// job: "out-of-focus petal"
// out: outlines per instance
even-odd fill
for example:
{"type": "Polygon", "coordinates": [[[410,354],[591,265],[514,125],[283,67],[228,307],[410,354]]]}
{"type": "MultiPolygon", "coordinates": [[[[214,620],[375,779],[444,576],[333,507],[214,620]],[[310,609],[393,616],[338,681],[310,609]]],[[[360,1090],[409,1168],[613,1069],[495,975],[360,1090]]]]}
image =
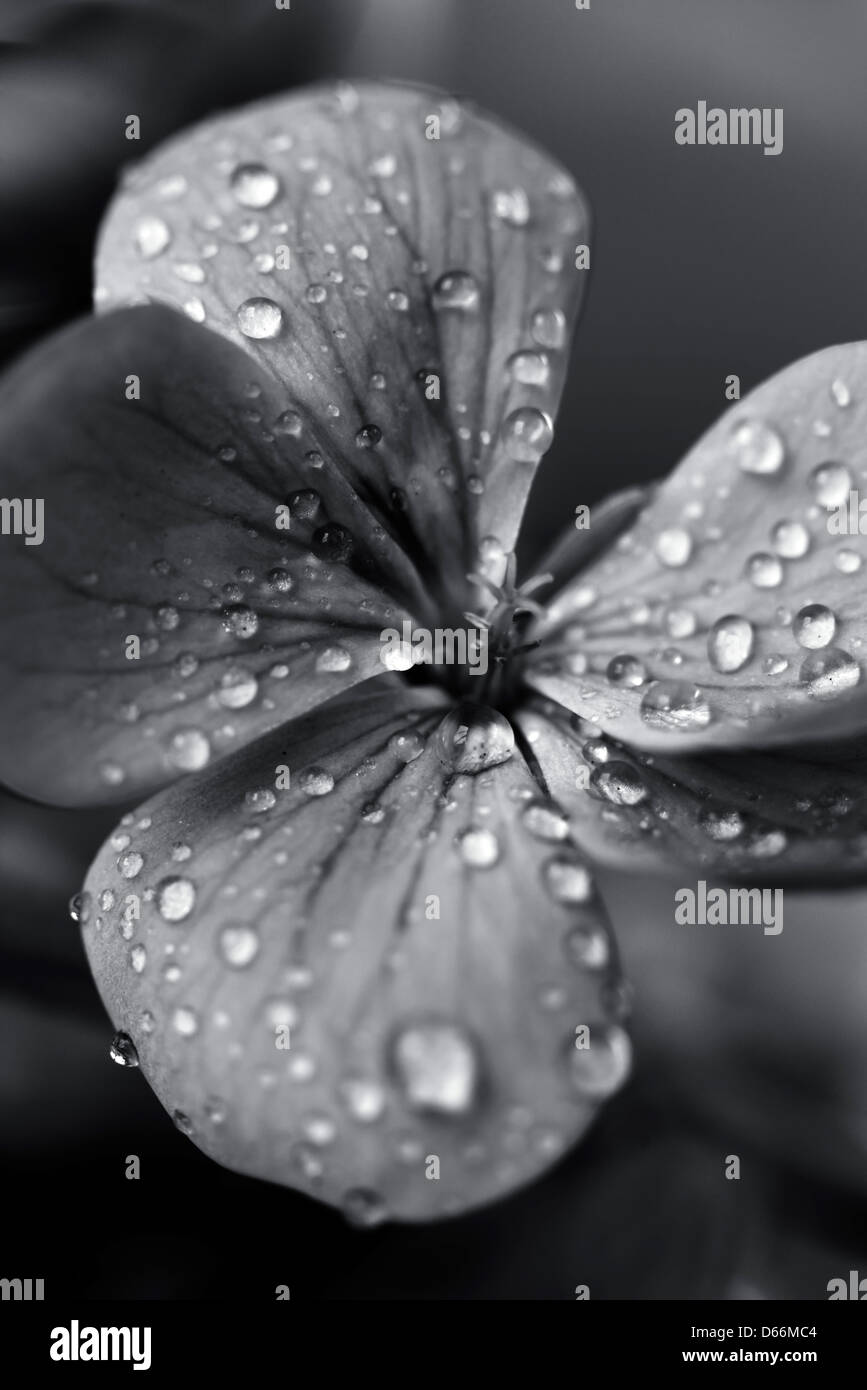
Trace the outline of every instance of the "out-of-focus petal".
{"type": "Polygon", "coordinates": [[[797,739],[819,741],[867,731],[867,681],[862,668],[867,625],[863,535],[858,534],[858,503],[867,473],[867,343],[827,348],[784,369],[730,409],[686,457],[628,533],[556,598],[538,635],[544,636],[530,680],[538,689],[602,726],[619,739],[648,749],[784,745],[797,739]],[[855,493],[855,534],[838,534],[844,515],[855,493]]]}
{"type": "Polygon", "coordinates": [[[133,1039],[145,1074],[164,1105],[204,1151],[231,1168],[300,1188],[360,1220],[437,1218],[484,1204],[531,1180],[583,1132],[599,1104],[620,1086],[629,1068],[629,1043],[621,1023],[626,1002],[604,909],[561,815],[545,801],[519,753],[475,775],[456,773],[452,759],[463,746],[440,735],[443,710],[420,692],[387,681],[339,700],[161,795],[122,822],[89,871],[84,933],[92,968],[114,1024],[133,1039]],[[291,787],[275,791],[275,767],[291,767],[291,787]]]}
{"type": "Polygon", "coordinates": [[[343,472],[378,511],[383,525],[427,558],[431,585],[459,605],[465,572],[478,567],[480,541],[487,555],[512,548],[535,467],[548,446],[565,373],[567,346],[587,272],[576,268],[576,247],[588,243],[588,209],[571,179],[542,152],[487,117],[432,90],[363,83],[273,99],[208,122],[166,144],[136,170],[108,211],[98,256],[98,306],[158,299],[182,307],[245,349],[292,392],[300,439],[343,472]]]}
{"type": "Polygon", "coordinates": [[[0,620],[0,778],[15,788],[60,805],[127,800],[207,761],[382,669],[380,633],[403,620],[406,610],[387,593],[423,594],[409,560],[378,529],[342,477],[307,464],[293,437],[280,432],[281,401],[272,381],[230,343],[163,307],[132,309],[77,325],[38,348],[0,383],[0,494],[6,499],[10,533],[0,537],[0,585],[7,597],[0,620]],[[132,377],[139,381],[140,399],[126,399],[132,377]],[[12,534],[18,521],[32,534],[12,534]]]}
{"type": "Polygon", "coordinates": [[[696,871],[776,884],[802,879],[835,887],[867,879],[867,752],[854,748],[844,757],[817,747],[800,752],[687,755],[676,757],[641,753],[606,736],[552,702],[536,699],[519,719],[549,790],[571,816],[576,837],[595,861],[636,871],[662,872],[687,863],[696,871]]]}

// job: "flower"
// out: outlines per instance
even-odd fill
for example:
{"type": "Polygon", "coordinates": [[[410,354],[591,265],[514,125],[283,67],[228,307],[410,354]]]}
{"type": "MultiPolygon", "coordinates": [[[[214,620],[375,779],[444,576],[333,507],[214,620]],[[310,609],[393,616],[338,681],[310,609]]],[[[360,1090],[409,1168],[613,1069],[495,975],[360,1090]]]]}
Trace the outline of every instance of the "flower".
{"type": "Polygon", "coordinates": [[[468,107],[421,88],[346,85],[267,102],[210,122],[164,145],[133,174],[109,210],[97,256],[97,315],[42,345],[7,376],[0,394],[4,496],[44,500],[44,543],[3,537],[0,575],[16,598],[0,619],[0,775],[12,788],[68,806],[151,798],[122,820],[95,860],[76,910],[95,977],[116,1028],[115,1060],[139,1065],[180,1128],[227,1167],[301,1188],[362,1223],[439,1218],[486,1203],[531,1180],[577,1139],[629,1073],[628,995],[592,862],[659,868],[685,861],[738,879],[861,878],[867,827],[856,738],[864,724],[860,551],[829,533],[826,515],[855,487],[867,347],[848,344],[798,362],[753,392],[708,432],[655,495],[626,494],[595,510],[589,530],[571,528],[529,580],[517,583],[514,544],[535,468],[550,443],[589,240],[588,207],[570,177],[539,151],[468,107]],[[383,670],[383,635],[394,630],[453,632],[468,621],[485,634],[490,669],[383,670]]]}

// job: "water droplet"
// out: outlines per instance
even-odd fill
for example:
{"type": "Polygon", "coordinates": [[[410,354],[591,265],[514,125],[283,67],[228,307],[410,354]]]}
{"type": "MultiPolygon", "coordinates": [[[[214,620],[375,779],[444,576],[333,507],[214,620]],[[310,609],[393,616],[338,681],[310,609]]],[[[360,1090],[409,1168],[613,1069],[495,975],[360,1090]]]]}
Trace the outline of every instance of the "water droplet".
{"type": "Polygon", "coordinates": [[[570,1075],[573,1086],[584,1097],[599,1099],[609,1096],[621,1086],[628,1075],[631,1064],[631,1046],[629,1038],[623,1029],[616,1025],[593,1024],[590,1028],[589,1048],[570,1048],[570,1075]]]}
{"type": "Polygon", "coordinates": [[[221,677],[217,698],[222,707],[232,709],[238,709],[246,707],[255,699],[258,692],[258,682],[256,677],[250,673],[240,668],[232,668],[224,673],[221,677]]]}
{"type": "Polygon", "coordinates": [[[809,474],[808,483],[817,503],[827,509],[837,508],[847,501],[849,492],[853,485],[852,477],[848,468],[841,463],[829,461],[819,465],[809,474]]]}
{"type": "Polygon", "coordinates": [[[372,1190],[360,1188],[354,1188],[345,1193],[341,1200],[341,1210],[346,1220],[353,1226],[368,1229],[380,1225],[387,1219],[388,1213],[385,1203],[381,1196],[372,1190]]]}
{"type": "Polygon", "coordinates": [[[502,714],[488,707],[464,702],[444,718],[437,732],[437,753],[445,766],[459,773],[475,773],[506,762],[513,754],[515,743],[514,733],[509,722],[502,714]]]}
{"type": "Polygon", "coordinates": [[[299,437],[303,431],[303,419],[297,411],[292,409],[287,409],[278,416],[274,424],[274,432],[294,437],[299,437]]]}
{"type": "Polygon", "coordinates": [[[510,457],[520,462],[535,463],[549,447],[553,438],[553,425],[550,416],[532,407],[523,407],[510,414],[504,423],[503,436],[506,449],[510,457]]]}
{"type": "Polygon", "coordinates": [[[862,565],[862,556],[857,552],[848,548],[842,548],[836,553],[834,563],[839,572],[846,574],[852,574],[858,572],[862,565]]]}
{"type": "Polygon", "coordinates": [[[621,806],[633,806],[644,802],[648,795],[647,788],[636,769],[624,762],[613,761],[595,768],[591,776],[591,785],[597,790],[611,803],[621,806]]]}
{"type": "Polygon", "coordinates": [[[495,217],[499,220],[513,227],[522,228],[526,226],[530,218],[530,206],[528,196],[523,188],[517,187],[510,190],[495,191],[492,196],[492,210],[495,217]]]}
{"type": "Polygon", "coordinates": [[[390,153],[386,153],[372,160],[369,166],[369,171],[372,176],[385,179],[391,178],[396,173],[397,163],[395,156],[390,153]]]}
{"type": "Polygon", "coordinates": [[[184,729],[173,735],[168,745],[167,758],[172,765],[184,771],[196,771],[206,766],[210,758],[210,744],[208,739],[201,731],[193,729],[184,729]]]}
{"type": "Polygon", "coordinates": [[[810,604],[800,610],[793,621],[792,630],[796,640],[801,647],[809,649],[817,649],[827,647],[835,636],[837,624],[835,614],[822,604],[810,604]]]}
{"type": "Polygon", "coordinates": [[[232,174],[230,184],[232,192],[237,202],[245,207],[261,209],[269,206],[274,202],[280,191],[280,183],[276,176],[261,163],[246,163],[238,166],[232,174]]]}
{"type": "Polygon", "coordinates": [[[499,844],[493,832],[485,828],[470,828],[461,833],[456,841],[463,863],[471,868],[482,869],[493,867],[499,859],[499,844]]]}
{"type": "Polygon", "coordinates": [[[522,815],[523,824],[533,837],[544,842],[559,842],[569,837],[569,820],[565,813],[555,803],[535,798],[525,806],[522,815]]]}
{"type": "Polygon", "coordinates": [[[563,940],[564,949],[569,960],[580,969],[595,970],[605,969],[609,961],[610,951],[607,935],[603,930],[594,924],[578,923],[567,930],[563,940]]]}
{"type": "Polygon", "coordinates": [[[124,878],[129,879],[136,877],[142,869],[144,862],[143,856],[136,851],[129,851],[120,856],[117,862],[117,866],[119,871],[124,878]]]}
{"type": "Polygon", "coordinates": [[[654,547],[655,554],[662,564],[668,567],[679,568],[687,564],[691,557],[693,549],[692,535],[683,527],[672,527],[662,531],[656,539],[654,547]]]}
{"type": "Polygon", "coordinates": [[[157,888],[156,898],[158,911],[165,921],[174,923],[184,920],[192,911],[195,905],[196,893],[193,883],[183,877],[172,876],[161,881],[157,888]]]}
{"type": "Polygon", "coordinates": [[[130,1036],[124,1032],[118,1032],[114,1036],[110,1045],[109,1055],[114,1062],[122,1067],[135,1068],[140,1064],[137,1050],[130,1036]]]}
{"type": "Polygon", "coordinates": [[[277,798],[275,792],[266,787],[248,790],[245,794],[244,803],[246,809],[255,814],[265,813],[276,805],[277,798]]]}
{"type": "Polygon", "coordinates": [[[259,627],[259,621],[258,614],[248,606],[240,603],[234,603],[223,606],[220,613],[223,629],[228,633],[243,640],[248,640],[255,635],[259,627]]]}
{"type": "Polygon", "coordinates": [[[365,424],[357,433],[355,437],[356,444],[359,448],[368,449],[374,448],[382,440],[382,434],[380,429],[374,424],[365,424]]]}
{"type": "Polygon", "coordinates": [[[508,367],[512,380],[519,384],[543,387],[547,385],[550,377],[550,368],[548,358],[543,353],[527,350],[515,352],[509,359],[508,367]]]}
{"type": "Polygon", "coordinates": [[[531,320],[531,336],[538,345],[553,350],[560,349],[565,345],[567,332],[567,322],[564,314],[560,309],[546,308],[540,308],[533,313],[531,320]]]}
{"type": "Polygon", "coordinates": [[[354,542],[351,533],[340,525],[329,523],[314,532],[311,543],[314,554],[321,560],[337,563],[346,563],[351,556],[354,542]]]}
{"type": "Polygon", "coordinates": [[[799,679],[807,688],[807,693],[816,698],[831,698],[853,688],[859,683],[861,676],[861,666],[851,655],[839,648],[830,647],[810,654],[801,665],[799,679]]]}
{"type": "Polygon", "coordinates": [[[327,300],[328,294],[328,290],[324,285],[318,284],[312,284],[307,288],[306,295],[307,302],[313,305],[318,305],[323,303],[327,300]]]}
{"type": "Polygon", "coordinates": [[[387,743],[388,751],[404,763],[408,764],[416,760],[423,753],[425,746],[425,739],[414,730],[393,734],[387,743]]]}
{"type": "Polygon", "coordinates": [[[225,964],[235,969],[242,969],[250,965],[259,952],[260,944],[257,932],[251,927],[244,925],[230,925],[223,928],[219,935],[219,953],[225,964]]]}
{"type": "Polygon", "coordinates": [[[170,229],[162,219],[154,216],[145,216],[138,221],[135,228],[135,244],[140,255],[145,259],[153,259],[159,256],[169,245],[172,239],[170,229]]]}
{"type": "Polygon", "coordinates": [[[699,687],[687,682],[661,680],[653,683],[642,698],[640,709],[641,717],[648,726],[659,730],[687,732],[705,728],[711,721],[711,710],[703,693],[699,687]]]}
{"type": "Polygon", "coordinates": [[[585,865],[573,859],[562,857],[557,857],[547,862],[543,869],[543,878],[548,891],[556,902],[563,904],[584,904],[592,898],[594,891],[592,875],[585,865]]]}
{"type": "Polygon", "coordinates": [[[787,659],[779,653],[770,653],[764,659],[762,665],[763,673],[770,675],[776,675],[781,674],[787,670],[789,664],[787,659]]]}
{"type": "Polygon", "coordinates": [[[432,293],[432,305],[435,311],[449,311],[472,312],[478,309],[480,301],[479,287],[473,276],[464,271],[450,271],[441,276],[434,285],[432,293]]]}
{"type": "Polygon", "coordinates": [[[606,670],[606,677],[611,685],[623,688],[635,688],[644,684],[647,679],[648,673],[643,663],[635,656],[628,654],[621,654],[611,659],[606,670]]]}
{"type": "Polygon", "coordinates": [[[755,631],[751,622],[739,615],[726,615],[715,622],[709,633],[707,647],[709,660],[716,671],[723,673],[733,673],[742,669],[750,660],[754,649],[755,631]]]}
{"type": "Polygon", "coordinates": [[[338,646],[325,648],[317,657],[315,663],[316,671],[322,673],[340,673],[349,670],[352,664],[352,656],[345,648],[338,646]]]}
{"type": "Polygon", "coordinates": [[[91,914],[92,902],[91,894],[85,890],[72,896],[68,905],[69,914],[73,922],[82,925],[86,924],[91,914]]]}
{"type": "Polygon", "coordinates": [[[746,566],[746,574],[752,584],[757,588],[776,588],[782,583],[784,573],[782,564],[776,555],[768,553],[756,553],[749,557],[746,566]]]}
{"type": "Polygon", "coordinates": [[[410,301],[408,296],[405,291],[395,288],[391,288],[387,293],[386,297],[389,307],[398,312],[408,312],[410,305],[410,301]]]}
{"type": "Polygon", "coordinates": [[[717,842],[727,843],[738,838],[743,834],[745,825],[742,815],[736,810],[732,809],[719,811],[703,811],[698,819],[702,829],[709,838],[717,842]]]}
{"type": "Polygon", "coordinates": [[[380,1118],[385,1109],[386,1099],[384,1091],[379,1083],[371,1079],[360,1077],[349,1077],[340,1084],[339,1092],[345,1106],[352,1118],[360,1123],[374,1123],[380,1118]]]}
{"type": "Polygon", "coordinates": [[[687,638],[695,634],[697,623],[695,614],[688,609],[680,608],[672,608],[667,611],[664,619],[666,630],[671,637],[680,640],[687,638]]]}
{"type": "Polygon", "coordinates": [[[192,1037],[197,1033],[199,1025],[198,1015],[192,1008],[181,1006],[174,1010],[172,1016],[172,1026],[181,1036],[192,1037]]]}
{"type": "Polygon", "coordinates": [[[775,525],[771,533],[771,539],[775,552],[785,559],[796,559],[801,558],[809,551],[810,541],[810,533],[802,523],[796,521],[782,520],[775,525]]]}
{"type": "Polygon", "coordinates": [[[463,1115],[470,1111],[475,1103],[479,1082],[479,1062],[474,1042],[464,1029],[455,1023],[443,1021],[425,1021],[406,1026],[397,1033],[392,1043],[391,1056],[406,1100],[414,1109],[441,1114],[463,1115]]]}
{"type": "Polygon", "coordinates": [[[298,780],[301,789],[307,796],[323,796],[329,794],[334,788],[334,778],[326,769],[314,766],[306,769],[301,773],[298,780]]]}
{"type": "Polygon", "coordinates": [[[262,297],[254,297],[242,302],[237,311],[237,320],[240,330],[246,337],[257,340],[274,339],[279,335],[283,326],[283,313],[279,306],[269,299],[262,297]]]}
{"type": "Polygon", "coordinates": [[[830,389],[833,398],[836,404],[841,408],[845,408],[849,406],[851,402],[851,395],[848,387],[845,382],[838,378],[832,381],[830,389]]]}
{"type": "Polygon", "coordinates": [[[179,1110],[175,1110],[172,1115],[173,1122],[178,1130],[188,1137],[192,1137],[194,1133],[194,1127],[190,1118],[183,1112],[179,1110]]]}
{"type": "Polygon", "coordinates": [[[140,974],[145,970],[147,963],[147,952],[145,947],[140,944],[136,944],[130,950],[129,956],[131,967],[135,973],[140,974]]]}
{"type": "Polygon", "coordinates": [[[782,439],[773,429],[760,420],[742,420],[733,428],[731,438],[738,464],[743,472],[756,475],[772,475],[779,472],[784,462],[785,451],[782,439]]]}

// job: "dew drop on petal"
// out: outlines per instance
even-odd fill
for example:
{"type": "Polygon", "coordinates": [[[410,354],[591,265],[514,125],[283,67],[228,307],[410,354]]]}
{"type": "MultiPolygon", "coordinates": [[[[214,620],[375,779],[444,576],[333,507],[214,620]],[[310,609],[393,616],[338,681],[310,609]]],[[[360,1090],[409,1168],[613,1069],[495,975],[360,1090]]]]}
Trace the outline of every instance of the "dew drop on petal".
{"type": "Polygon", "coordinates": [[[710,663],[717,672],[728,674],[739,671],[749,662],[754,650],[755,633],[752,623],[741,615],[726,615],[715,622],[708,636],[707,649],[710,663]]]}
{"type": "Polygon", "coordinates": [[[847,385],[842,379],[837,378],[832,381],[830,389],[832,397],[839,408],[845,408],[849,406],[851,402],[851,394],[847,385]]]}
{"type": "Polygon", "coordinates": [[[137,249],[143,259],[154,259],[163,253],[170,244],[172,239],[170,229],[162,219],[154,216],[141,217],[136,224],[134,235],[137,249]]]}
{"type": "Polygon", "coordinates": [[[74,894],[68,904],[69,915],[73,922],[83,925],[87,923],[91,914],[92,902],[91,894],[87,890],[74,894]]]}
{"type": "Polygon", "coordinates": [[[283,313],[279,306],[269,299],[262,297],[254,297],[242,302],[237,311],[237,322],[242,333],[248,338],[258,340],[275,339],[279,334],[283,326],[283,313]]]}
{"type": "Polygon", "coordinates": [[[807,687],[807,693],[816,698],[832,698],[853,688],[859,683],[862,674],[860,665],[851,655],[839,648],[830,647],[810,654],[802,663],[799,674],[800,682],[807,687]]]}
{"type": "Polygon", "coordinates": [[[270,206],[276,198],[280,190],[279,180],[268,168],[259,163],[246,163],[236,167],[230,179],[230,185],[232,193],[238,203],[245,207],[261,209],[270,206]]]}
{"type": "Polygon", "coordinates": [[[630,765],[624,762],[614,761],[595,768],[591,776],[591,784],[607,801],[620,806],[634,806],[646,801],[648,794],[647,787],[637,771],[630,765]]]}
{"type": "Polygon", "coordinates": [[[550,375],[550,368],[548,358],[542,353],[529,350],[514,352],[507,364],[512,380],[521,385],[547,386],[550,375]]]}
{"type": "Polygon", "coordinates": [[[248,606],[240,603],[234,603],[223,606],[220,613],[223,629],[228,633],[243,640],[248,640],[255,635],[259,627],[259,621],[258,614],[248,606]]]}
{"type": "Polygon", "coordinates": [[[535,839],[545,842],[557,842],[566,839],[569,833],[569,819],[556,803],[535,799],[526,805],[522,814],[522,821],[527,830],[535,839]]]}
{"type": "Polygon", "coordinates": [[[683,608],[671,608],[665,613],[664,622],[668,635],[677,640],[681,640],[694,635],[697,625],[697,620],[695,615],[691,610],[683,608]]]}
{"type": "Polygon", "coordinates": [[[373,1190],[361,1188],[353,1188],[342,1195],[340,1209],[347,1222],[353,1226],[366,1229],[375,1227],[387,1220],[388,1212],[383,1198],[373,1190]]]}
{"type": "Polygon", "coordinates": [[[530,325],[532,338],[539,346],[553,350],[561,349],[565,344],[567,333],[567,322],[564,314],[560,309],[546,308],[539,308],[533,313],[530,325]]]}
{"type": "Polygon", "coordinates": [[[737,810],[729,809],[721,811],[704,811],[699,818],[699,824],[706,835],[713,841],[724,843],[737,839],[743,834],[745,824],[742,816],[737,810]]]}
{"type": "Polygon", "coordinates": [[[334,790],[334,779],[330,772],[323,768],[314,766],[306,769],[300,774],[298,782],[301,789],[307,796],[325,796],[334,790]]]}
{"type": "Polygon", "coordinates": [[[609,961],[610,951],[607,934],[595,924],[578,923],[568,929],[563,939],[563,945],[567,958],[580,969],[593,970],[605,969],[609,961]]]}
{"type": "Polygon", "coordinates": [[[611,685],[621,688],[635,688],[644,684],[647,680],[648,672],[642,661],[638,658],[629,654],[621,654],[611,659],[606,669],[606,678],[611,685]]]}
{"type": "Polygon", "coordinates": [[[625,1031],[617,1025],[592,1024],[589,1030],[589,1048],[572,1048],[570,1052],[570,1076],[573,1087],[582,1096],[595,1099],[600,1099],[610,1095],[620,1087],[628,1075],[631,1064],[631,1044],[625,1031]]]}
{"type": "Polygon", "coordinates": [[[687,564],[691,557],[693,549],[692,535],[683,527],[672,527],[662,531],[656,539],[654,547],[655,554],[663,565],[673,568],[680,568],[687,564]]]}
{"type": "Polygon", "coordinates": [[[512,756],[515,745],[515,736],[509,721],[499,712],[487,707],[467,702],[459,706],[445,717],[439,727],[436,738],[438,756],[445,766],[456,772],[464,774],[477,773],[505,762],[512,756]]]}
{"type": "Polygon", "coordinates": [[[386,1101],[385,1093],[381,1085],[374,1080],[362,1077],[351,1077],[344,1080],[339,1087],[339,1094],[351,1118],[360,1123],[367,1124],[376,1122],[384,1112],[386,1101]]]}
{"type": "Polygon", "coordinates": [[[523,407],[511,413],[503,424],[503,437],[506,450],[510,457],[520,462],[535,463],[550,446],[553,436],[553,424],[550,416],[534,407],[523,407]]]}
{"type": "Polygon", "coordinates": [[[317,656],[315,663],[316,671],[322,673],[340,673],[349,670],[352,664],[352,656],[345,648],[338,646],[333,646],[325,649],[317,656]]]}
{"type": "Polygon", "coordinates": [[[408,764],[414,761],[423,753],[425,746],[425,739],[414,730],[393,734],[387,743],[388,751],[404,763],[408,764]]]}
{"type": "Polygon", "coordinates": [[[245,809],[255,814],[263,814],[275,806],[277,799],[275,792],[269,788],[265,787],[248,790],[245,794],[244,801],[245,809]]]}
{"type": "Polygon", "coordinates": [[[772,544],[777,554],[786,559],[798,559],[806,555],[810,545],[810,533],[802,523],[796,521],[784,520],[777,523],[772,530],[771,537],[772,544]]]}
{"type": "Polygon", "coordinates": [[[187,918],[195,906],[196,894],[195,887],[190,880],[177,876],[172,876],[161,881],[157,888],[156,899],[158,911],[165,921],[175,923],[187,918]]]}
{"type": "Polygon", "coordinates": [[[809,474],[808,483],[816,502],[827,509],[835,508],[847,501],[849,493],[853,486],[852,474],[845,465],[837,462],[829,461],[819,465],[809,474]]]}
{"type": "Polygon", "coordinates": [[[313,552],[319,559],[336,563],[346,563],[352,554],[354,543],[351,533],[339,524],[329,523],[314,532],[311,542],[313,552]]]}
{"type": "Polygon", "coordinates": [[[135,973],[140,974],[145,970],[147,963],[147,952],[145,947],[141,944],[136,944],[130,950],[129,956],[131,967],[135,973]]]}
{"type": "Polygon", "coordinates": [[[464,1115],[472,1109],[477,1095],[480,1067],[475,1043],[463,1028],[454,1023],[442,1021],[422,1021],[403,1028],[394,1036],[391,1049],[391,1059],[407,1103],[415,1109],[447,1115],[464,1115]]]}
{"type": "Polygon", "coordinates": [[[640,708],[641,717],[649,727],[667,731],[689,732],[707,727],[711,720],[711,711],[703,692],[699,687],[687,682],[661,680],[653,683],[643,696],[640,708]]]}
{"type": "Polygon", "coordinates": [[[173,1028],[183,1037],[192,1037],[197,1033],[199,1025],[198,1015],[192,1008],[181,1006],[173,1011],[171,1020],[173,1028]]]}
{"type": "Polygon", "coordinates": [[[588,868],[576,860],[564,857],[557,857],[547,862],[543,867],[542,874],[545,885],[552,898],[557,902],[563,904],[576,904],[585,903],[592,898],[594,891],[593,878],[588,868]]]}
{"type": "Polygon", "coordinates": [[[757,475],[773,475],[779,472],[784,462],[785,451],[782,439],[773,429],[761,420],[741,420],[732,430],[731,441],[739,467],[745,473],[757,475]]]}
{"type": "Polygon", "coordinates": [[[491,203],[493,214],[497,219],[513,227],[522,228],[526,226],[530,218],[530,206],[528,197],[524,189],[519,187],[509,190],[498,190],[493,193],[491,203]]]}
{"type": "Polygon", "coordinates": [[[254,675],[240,668],[232,668],[221,676],[220,687],[217,693],[217,699],[222,707],[232,709],[238,709],[246,707],[255,699],[258,692],[258,680],[254,675]]]}
{"type": "Polygon", "coordinates": [[[852,574],[858,572],[862,565],[862,556],[857,552],[848,548],[842,548],[836,553],[834,563],[838,571],[845,574],[852,574]]]}
{"type": "Polygon", "coordinates": [[[792,631],[796,640],[801,647],[809,649],[816,649],[828,647],[835,635],[837,625],[835,613],[822,604],[810,604],[801,609],[793,620],[792,631]]]}
{"type": "Polygon", "coordinates": [[[257,932],[251,927],[244,925],[230,925],[223,928],[219,935],[219,953],[224,963],[234,969],[243,969],[250,965],[259,952],[260,944],[257,932]]]}
{"type": "Polygon", "coordinates": [[[472,275],[463,271],[450,271],[441,276],[435,283],[432,293],[432,305],[435,311],[449,311],[472,312],[478,309],[480,301],[480,294],[478,284],[472,275]]]}
{"type": "Polygon", "coordinates": [[[109,1055],[116,1064],[123,1067],[132,1068],[139,1067],[139,1057],[134,1042],[126,1032],[117,1032],[114,1036],[110,1045],[109,1055]]]}
{"type": "Polygon", "coordinates": [[[196,771],[206,766],[210,758],[211,749],[209,740],[201,731],[194,729],[187,729],[176,732],[170,740],[167,751],[168,762],[183,771],[196,771]]]}
{"type": "Polygon", "coordinates": [[[128,851],[120,856],[117,862],[117,866],[119,871],[124,878],[129,879],[136,877],[140,872],[144,864],[144,858],[138,851],[128,851]]]}
{"type": "Polygon", "coordinates": [[[770,553],[756,553],[749,557],[746,564],[746,575],[754,587],[763,589],[779,587],[782,582],[784,573],[782,564],[777,556],[770,553]]]}
{"type": "Polygon", "coordinates": [[[462,861],[469,868],[482,869],[493,867],[499,860],[499,843],[494,833],[486,828],[470,828],[461,833],[456,841],[462,861]]]}

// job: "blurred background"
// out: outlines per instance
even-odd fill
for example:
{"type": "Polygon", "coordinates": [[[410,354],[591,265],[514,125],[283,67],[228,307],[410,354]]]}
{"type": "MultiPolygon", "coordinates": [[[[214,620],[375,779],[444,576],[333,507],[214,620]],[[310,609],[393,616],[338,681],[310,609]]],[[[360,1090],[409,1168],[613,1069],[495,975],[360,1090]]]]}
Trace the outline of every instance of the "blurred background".
{"type": "MultiPolygon", "coordinates": [[[[572,0],[293,0],[287,14],[269,0],[189,0],[91,5],[0,0],[0,362],[88,308],[95,230],[130,147],[122,136],[125,114],[141,115],[143,136],[136,153],[210,112],[320,78],[364,76],[422,80],[470,97],[549,147],[577,176],[594,208],[593,272],[555,439],[532,500],[525,544],[540,548],[574,511],[618,488],[663,476],[724,407],[725,376],[738,373],[743,393],[793,359],[832,343],[867,337],[863,260],[867,236],[867,7],[850,0],[597,0],[580,13],[572,0]],[[710,105],[784,107],[784,154],[771,159],[757,149],[676,147],[673,112],[702,98],[710,105]]],[[[776,938],[745,928],[683,930],[672,923],[673,882],[619,876],[602,882],[635,991],[636,1075],[583,1144],[539,1184],[491,1210],[433,1227],[356,1232],[311,1200],[219,1170],[176,1131],[141,1077],[111,1064],[110,1032],[65,905],[120,813],[55,812],[0,793],[0,1180],[10,1197],[0,1244],[0,1276],[45,1277],[49,1297],[270,1299],[278,1283],[302,1299],[571,1299],[579,1283],[601,1299],[825,1299],[827,1281],[867,1264],[867,893],[786,893],[785,930],[776,938]],[[124,1158],[142,1157],[142,1181],[125,1181],[124,1158]],[[741,1181],[725,1181],[725,1157],[741,1157],[741,1181]]]]}

